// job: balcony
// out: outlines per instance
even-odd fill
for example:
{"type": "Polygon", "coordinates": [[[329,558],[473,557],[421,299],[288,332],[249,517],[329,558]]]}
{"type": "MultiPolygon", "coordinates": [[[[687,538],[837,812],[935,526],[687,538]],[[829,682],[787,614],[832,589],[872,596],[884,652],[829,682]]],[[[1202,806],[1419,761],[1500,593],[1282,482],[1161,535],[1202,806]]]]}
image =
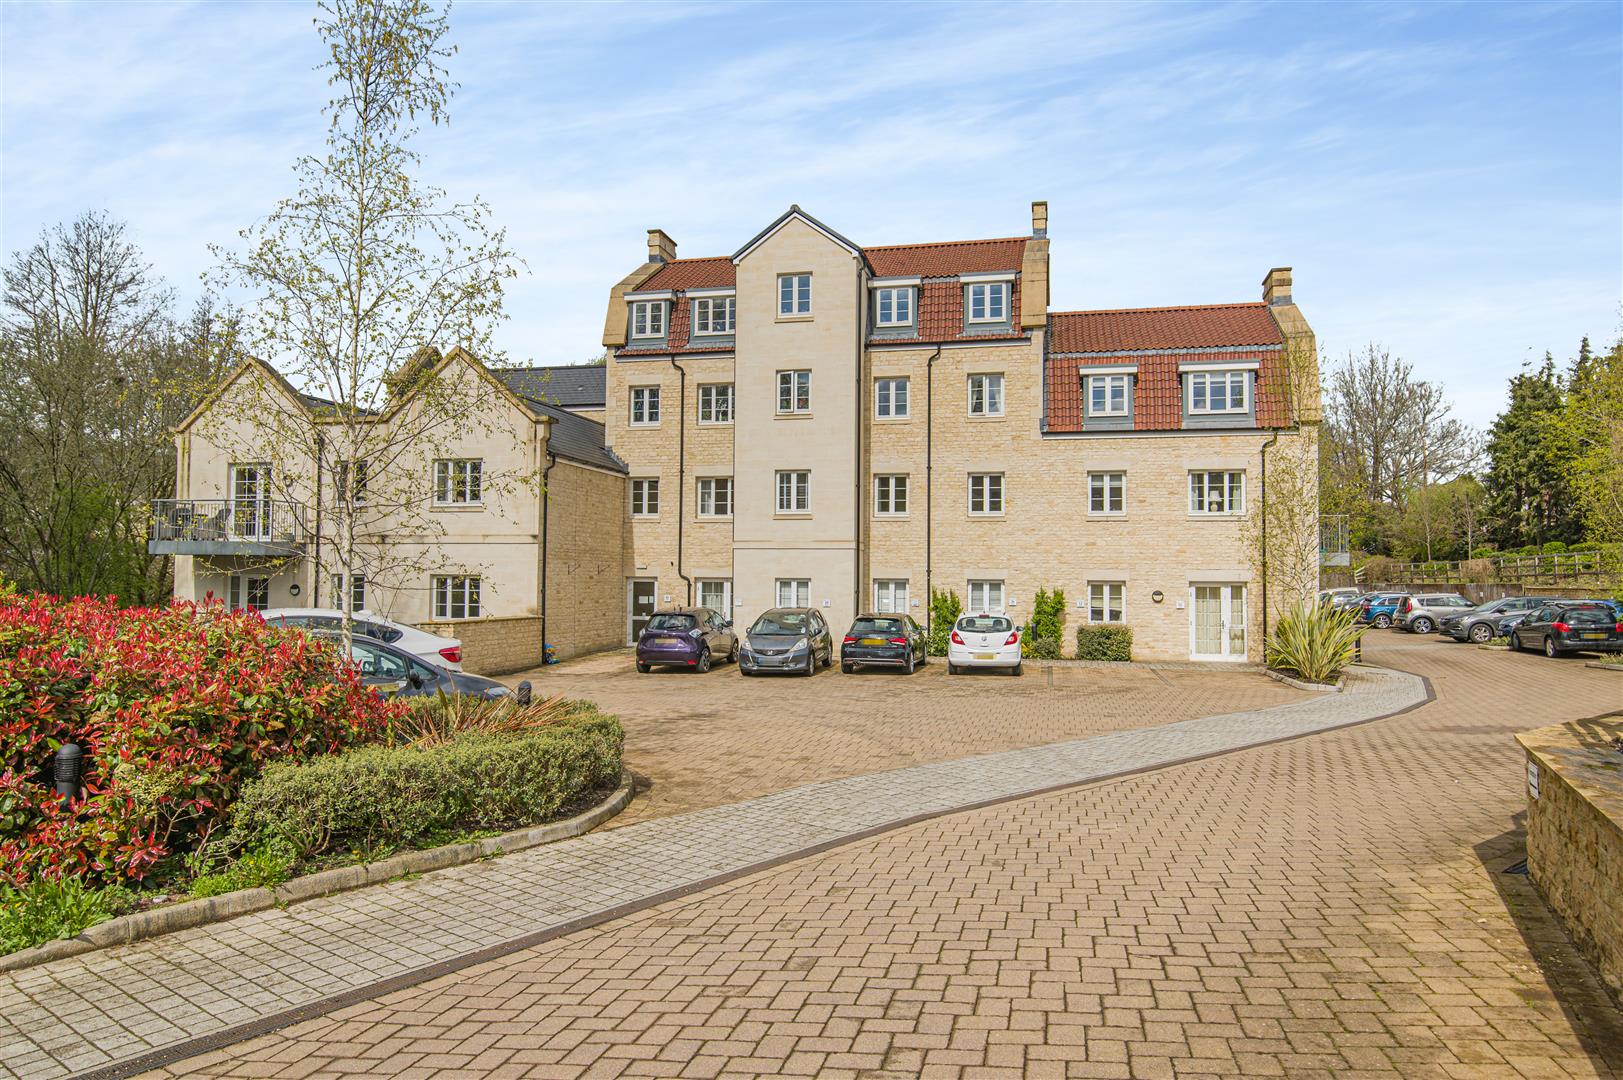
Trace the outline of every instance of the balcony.
{"type": "Polygon", "coordinates": [[[1324,567],[1346,567],[1350,565],[1349,520],[1347,515],[1322,515],[1320,526],[1320,564],[1324,567]]]}
{"type": "Polygon", "coordinates": [[[301,553],[307,538],[305,506],[293,502],[248,498],[201,500],[153,500],[148,549],[151,554],[171,555],[284,557],[301,553]]]}

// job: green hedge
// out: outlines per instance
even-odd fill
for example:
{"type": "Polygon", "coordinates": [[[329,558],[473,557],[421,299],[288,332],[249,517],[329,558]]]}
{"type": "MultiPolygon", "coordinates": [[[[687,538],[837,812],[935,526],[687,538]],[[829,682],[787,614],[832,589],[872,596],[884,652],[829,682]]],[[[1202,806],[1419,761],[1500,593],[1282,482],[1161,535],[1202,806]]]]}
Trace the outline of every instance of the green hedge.
{"type": "Polygon", "coordinates": [[[1086,624],[1078,627],[1076,635],[1077,659],[1084,660],[1113,661],[1125,662],[1131,660],[1132,644],[1132,631],[1130,627],[1120,624],[1086,624]]]}
{"type": "Polygon", "coordinates": [[[1057,660],[1062,658],[1062,649],[1061,638],[1057,636],[1036,637],[1028,633],[1022,640],[1022,651],[1024,657],[1035,659],[1057,660]]]}
{"type": "Polygon", "coordinates": [[[245,788],[233,811],[230,844],[251,851],[286,843],[300,861],[326,853],[412,846],[447,832],[508,829],[545,822],[587,794],[614,785],[620,775],[623,729],[615,717],[591,712],[523,736],[469,735],[432,748],[370,747],[295,764],[273,765],[245,788]]]}

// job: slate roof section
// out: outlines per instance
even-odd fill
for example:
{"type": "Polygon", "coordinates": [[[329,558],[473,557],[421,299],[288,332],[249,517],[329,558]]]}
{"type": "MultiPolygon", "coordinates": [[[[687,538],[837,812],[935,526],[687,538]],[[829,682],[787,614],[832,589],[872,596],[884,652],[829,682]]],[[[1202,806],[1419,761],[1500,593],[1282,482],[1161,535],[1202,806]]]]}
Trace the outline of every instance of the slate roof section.
{"type": "MultiPolygon", "coordinates": [[[[535,369],[493,370],[494,375],[528,406],[553,421],[549,427],[549,448],[559,457],[579,463],[620,473],[628,472],[627,465],[605,446],[604,425],[577,414],[549,400],[552,394],[536,381],[523,378],[535,369]],[[547,396],[537,398],[531,394],[539,389],[547,396]]],[[[602,374],[604,368],[596,368],[602,374]]]]}
{"type": "Polygon", "coordinates": [[[1083,380],[1088,367],[1137,364],[1133,404],[1134,430],[1179,430],[1182,426],[1181,384],[1178,369],[1181,363],[1228,360],[1259,363],[1256,391],[1257,428],[1288,427],[1291,421],[1284,367],[1283,335],[1265,303],[1160,308],[1054,313],[1049,318],[1048,355],[1045,360],[1046,408],[1045,431],[1054,434],[1086,432],[1083,380]]]}
{"type": "Polygon", "coordinates": [[[509,369],[494,369],[493,373],[512,391],[522,397],[557,404],[567,409],[584,408],[604,408],[606,400],[606,367],[602,365],[559,365],[509,369]]]}

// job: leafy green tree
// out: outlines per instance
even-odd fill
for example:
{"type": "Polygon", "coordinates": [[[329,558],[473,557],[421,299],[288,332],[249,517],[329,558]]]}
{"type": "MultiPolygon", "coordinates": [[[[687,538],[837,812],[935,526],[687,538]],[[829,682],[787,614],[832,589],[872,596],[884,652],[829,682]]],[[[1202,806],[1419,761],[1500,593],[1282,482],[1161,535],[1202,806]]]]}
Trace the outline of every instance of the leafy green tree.
{"type": "Polygon", "coordinates": [[[1486,475],[1488,532],[1500,549],[1543,544],[1553,540],[1572,542],[1581,539],[1581,525],[1570,484],[1576,452],[1568,427],[1564,422],[1563,382],[1548,352],[1541,363],[1514,376],[1509,382],[1509,402],[1490,429],[1486,450],[1490,461],[1486,475]]]}
{"type": "Polygon", "coordinates": [[[1586,338],[1570,371],[1566,397],[1560,419],[1565,444],[1573,451],[1566,468],[1566,484],[1575,496],[1588,540],[1599,542],[1623,542],[1623,337],[1605,355],[1592,355],[1586,338]]]}

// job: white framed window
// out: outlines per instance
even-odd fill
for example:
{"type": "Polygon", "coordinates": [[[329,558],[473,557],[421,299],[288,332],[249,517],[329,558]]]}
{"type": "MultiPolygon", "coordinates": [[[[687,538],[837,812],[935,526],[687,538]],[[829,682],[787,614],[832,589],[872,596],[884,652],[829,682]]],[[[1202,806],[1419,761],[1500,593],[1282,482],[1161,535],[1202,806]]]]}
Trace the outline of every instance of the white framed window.
{"type": "Polygon", "coordinates": [[[807,315],[811,313],[811,274],[793,274],[778,276],[779,296],[779,316],[807,315]]]}
{"type": "Polygon", "coordinates": [[[733,333],[735,322],[735,297],[707,297],[694,300],[694,331],[696,335],[723,335],[733,333]]]}
{"type": "Polygon", "coordinates": [[[970,416],[1002,416],[1004,412],[1004,376],[1000,374],[978,374],[968,376],[968,411],[970,416]]]}
{"type": "Polygon", "coordinates": [[[734,384],[701,384],[698,389],[698,419],[700,424],[731,424],[734,418],[734,384]]]}
{"type": "Polygon", "coordinates": [[[733,481],[731,477],[699,478],[697,494],[698,512],[699,517],[720,518],[730,518],[733,512],[733,481]]]}
{"type": "Polygon", "coordinates": [[[634,301],[631,305],[631,337],[636,338],[663,338],[666,333],[666,302],[662,300],[656,301],[634,301]]]}
{"type": "Polygon", "coordinates": [[[781,414],[797,414],[810,412],[810,392],[811,372],[807,370],[778,371],[778,398],[777,411],[781,414]]]}
{"type": "Polygon", "coordinates": [[[434,502],[443,505],[479,504],[482,500],[482,459],[437,459],[434,463],[434,502]]]}
{"type": "Polygon", "coordinates": [[[1089,515],[1117,515],[1125,513],[1125,472],[1090,472],[1088,476],[1089,490],[1089,515]]]}
{"type": "Polygon", "coordinates": [[[875,383],[875,417],[881,419],[901,419],[909,417],[909,379],[904,377],[878,379],[875,383]]]}
{"type": "Polygon", "coordinates": [[[908,474],[885,474],[874,476],[874,513],[879,516],[904,516],[908,510],[908,474]]]}
{"type": "Polygon", "coordinates": [[[810,513],[809,471],[777,471],[776,476],[776,500],[777,512],[781,514],[810,513]]]}
{"type": "Polygon", "coordinates": [[[876,290],[876,324],[880,327],[896,327],[913,325],[914,291],[912,287],[887,287],[876,290]]]}
{"type": "Polygon", "coordinates": [[[968,605],[965,610],[965,614],[991,614],[1002,613],[1004,609],[1004,584],[1003,580],[972,579],[967,582],[968,605]]]}
{"type": "Polygon", "coordinates": [[[656,517],[660,511],[660,482],[658,478],[635,478],[630,481],[631,515],[635,517],[656,517]]]}
{"type": "Polygon", "coordinates": [[[478,618],[481,614],[482,578],[476,575],[446,575],[432,577],[433,614],[436,619],[455,619],[478,618]]]}
{"type": "Polygon", "coordinates": [[[1119,623],[1125,621],[1124,600],[1125,586],[1124,582],[1090,582],[1088,586],[1089,592],[1089,623],[1119,623]]]}
{"type": "Polygon", "coordinates": [[[353,495],[353,505],[362,506],[367,502],[368,461],[364,459],[340,460],[334,463],[333,472],[335,497],[340,506],[353,495]]]}
{"type": "Polygon", "coordinates": [[[269,577],[246,577],[242,575],[231,575],[228,580],[228,607],[233,610],[244,609],[262,611],[269,609],[269,577]]]}
{"type": "Polygon", "coordinates": [[[1129,412],[1131,376],[1124,374],[1094,375],[1088,377],[1088,416],[1125,416],[1129,412]]]}
{"type": "Polygon", "coordinates": [[[969,478],[968,507],[970,515],[985,516],[1002,515],[1004,508],[1004,475],[1000,473],[970,473],[969,478]]]}
{"type": "Polygon", "coordinates": [[[656,386],[636,386],[630,388],[630,426],[657,426],[660,421],[660,388],[656,386]]]}
{"type": "Polygon", "coordinates": [[[713,610],[728,620],[732,620],[731,579],[698,579],[697,584],[698,605],[713,610]]]}
{"type": "Polygon", "coordinates": [[[332,577],[332,593],[335,607],[343,611],[346,601],[348,605],[348,611],[353,614],[362,611],[366,606],[366,580],[364,574],[354,574],[349,577],[347,593],[345,575],[336,572],[332,577]]]}
{"type": "Polygon", "coordinates": [[[908,579],[874,579],[874,611],[881,613],[906,613],[908,608],[908,579]]]}
{"type": "Polygon", "coordinates": [[[1200,515],[1238,515],[1244,513],[1244,471],[1193,471],[1189,473],[1190,489],[1190,513],[1200,515]]]}
{"type": "Polygon", "coordinates": [[[1186,373],[1188,392],[1187,412],[1197,414],[1245,412],[1248,408],[1248,395],[1249,373],[1245,370],[1201,371],[1186,373]]]}
{"type": "Polygon", "coordinates": [[[776,607],[810,607],[809,579],[777,579],[775,585],[776,607]]]}
{"type": "Polygon", "coordinates": [[[977,283],[967,286],[968,302],[968,321],[972,323],[1001,322],[1008,319],[1008,282],[991,282],[989,283],[977,283]]]}

